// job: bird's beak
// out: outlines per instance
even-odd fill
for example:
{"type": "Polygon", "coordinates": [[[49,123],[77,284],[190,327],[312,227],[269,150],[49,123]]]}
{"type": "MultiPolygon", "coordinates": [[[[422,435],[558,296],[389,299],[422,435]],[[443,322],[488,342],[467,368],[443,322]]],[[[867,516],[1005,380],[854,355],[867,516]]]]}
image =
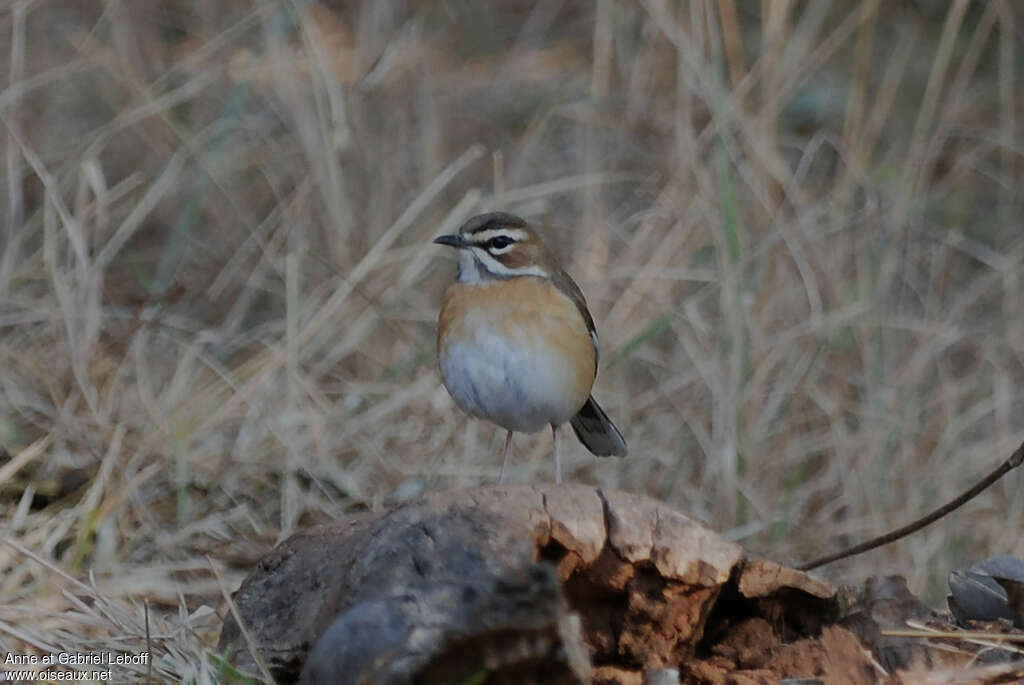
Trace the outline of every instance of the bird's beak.
{"type": "Polygon", "coordinates": [[[451,235],[443,235],[435,238],[433,242],[437,244],[458,248],[462,248],[467,247],[470,243],[464,236],[457,234],[451,235]]]}

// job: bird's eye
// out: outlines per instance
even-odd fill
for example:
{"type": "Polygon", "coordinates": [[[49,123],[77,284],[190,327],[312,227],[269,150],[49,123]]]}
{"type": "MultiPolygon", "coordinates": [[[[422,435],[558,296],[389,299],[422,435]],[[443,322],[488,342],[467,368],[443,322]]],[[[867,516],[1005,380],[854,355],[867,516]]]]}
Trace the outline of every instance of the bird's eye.
{"type": "Polygon", "coordinates": [[[487,245],[489,249],[503,249],[512,244],[514,240],[506,236],[496,236],[488,241],[487,245]]]}

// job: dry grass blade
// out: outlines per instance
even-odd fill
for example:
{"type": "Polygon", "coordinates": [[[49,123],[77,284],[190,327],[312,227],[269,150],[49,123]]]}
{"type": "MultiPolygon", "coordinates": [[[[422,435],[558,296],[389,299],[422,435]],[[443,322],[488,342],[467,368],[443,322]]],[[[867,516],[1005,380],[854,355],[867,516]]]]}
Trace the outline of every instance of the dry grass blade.
{"type": "Polygon", "coordinates": [[[208,558],[207,562],[217,579],[223,599],[227,605],[236,623],[243,635],[248,649],[259,667],[265,682],[272,684],[276,682],[269,670],[262,655],[259,645],[254,643],[251,634],[240,616],[237,609],[225,584],[221,574],[212,560],[208,558]]]}
{"type": "Polygon", "coordinates": [[[1024,643],[1024,635],[1005,634],[985,631],[959,630],[950,631],[935,629],[915,621],[907,621],[908,629],[882,629],[881,634],[885,636],[898,637],[912,637],[932,639],[943,639],[964,641],[973,644],[1001,649],[1006,651],[1024,655],[1024,648],[1019,648],[1007,643],[1024,643]]]}
{"type": "Polygon", "coordinates": [[[24,449],[0,467],[0,485],[7,483],[24,467],[37,459],[49,448],[52,443],[52,435],[46,435],[33,443],[24,449]]]}
{"type": "MultiPolygon", "coordinates": [[[[1024,653],[1024,650],[1015,649],[1002,644],[1006,642],[1014,643],[1019,642],[1024,642],[1024,635],[1020,635],[992,632],[967,630],[945,631],[921,625],[920,627],[907,629],[882,629],[881,634],[885,636],[898,637],[911,637],[944,638],[970,641],[975,643],[990,646],[1006,647],[1016,652],[1024,653]]],[[[913,621],[907,624],[913,626],[913,621]]]]}

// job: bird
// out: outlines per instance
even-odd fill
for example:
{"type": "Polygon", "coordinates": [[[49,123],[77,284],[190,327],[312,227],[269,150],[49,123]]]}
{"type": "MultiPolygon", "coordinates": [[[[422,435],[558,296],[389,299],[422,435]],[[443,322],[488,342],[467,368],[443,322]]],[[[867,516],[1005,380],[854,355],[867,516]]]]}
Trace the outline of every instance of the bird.
{"type": "Polygon", "coordinates": [[[498,483],[504,479],[513,433],[535,433],[550,425],[552,431],[556,483],[562,483],[558,428],[568,421],[582,444],[596,456],[626,456],[627,450],[625,439],[591,394],[599,363],[598,338],[594,322],[580,288],[562,268],[539,234],[528,222],[508,212],[491,212],[470,217],[455,234],[439,236],[432,242],[457,249],[458,274],[445,292],[438,317],[437,354],[443,384],[455,402],[469,416],[485,419],[507,431],[498,483]]]}

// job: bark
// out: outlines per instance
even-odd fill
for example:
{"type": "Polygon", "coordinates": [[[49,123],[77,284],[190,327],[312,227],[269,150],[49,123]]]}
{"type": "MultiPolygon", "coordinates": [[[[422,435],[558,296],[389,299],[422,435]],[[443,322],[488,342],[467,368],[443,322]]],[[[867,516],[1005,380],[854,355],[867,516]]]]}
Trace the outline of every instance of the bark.
{"type": "Polygon", "coordinates": [[[290,538],[266,557],[233,597],[246,629],[244,633],[230,615],[221,634],[221,647],[241,670],[258,674],[254,650],[279,682],[331,683],[453,683],[466,682],[525,683],[642,682],[645,673],[668,672],[710,648],[708,631],[719,634],[739,616],[762,618],[780,634],[795,637],[814,634],[836,615],[835,592],[829,585],[769,561],[749,559],[742,549],[691,519],[650,498],[577,485],[495,487],[437,493],[420,502],[306,531],[290,538]]]}

